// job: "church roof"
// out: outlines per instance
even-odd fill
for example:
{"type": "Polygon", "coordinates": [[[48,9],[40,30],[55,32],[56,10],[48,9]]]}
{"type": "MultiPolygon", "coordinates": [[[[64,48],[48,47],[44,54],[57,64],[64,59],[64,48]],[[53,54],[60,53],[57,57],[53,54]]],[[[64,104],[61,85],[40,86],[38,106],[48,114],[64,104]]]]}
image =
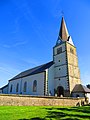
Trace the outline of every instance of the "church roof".
{"type": "Polygon", "coordinates": [[[43,72],[47,69],[51,67],[53,65],[53,61],[49,62],[45,64],[38,66],[34,68],[29,69],[23,72],[22,72],[11,79],[9,81],[21,78],[31,75],[32,75],[43,72]]]}
{"type": "Polygon", "coordinates": [[[79,92],[86,93],[90,93],[90,89],[89,89],[86,87],[80,84],[79,84],[75,85],[75,86],[72,92],[78,92],[81,93],[79,92]]]}
{"type": "Polygon", "coordinates": [[[4,88],[8,87],[8,84],[0,88],[0,90],[4,89],[4,88]]]}

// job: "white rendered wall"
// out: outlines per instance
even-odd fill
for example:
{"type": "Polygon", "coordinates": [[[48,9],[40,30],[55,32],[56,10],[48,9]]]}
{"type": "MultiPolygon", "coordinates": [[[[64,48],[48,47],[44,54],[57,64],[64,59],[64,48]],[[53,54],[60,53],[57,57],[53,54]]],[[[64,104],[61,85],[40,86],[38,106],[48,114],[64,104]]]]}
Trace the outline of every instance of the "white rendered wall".
{"type": "Polygon", "coordinates": [[[0,90],[0,95],[2,92],[2,90],[0,90]]]}
{"type": "Polygon", "coordinates": [[[22,94],[35,95],[44,95],[44,72],[41,73],[33,75],[18,79],[10,81],[9,84],[9,94],[19,94],[22,93],[22,94]],[[35,79],[37,82],[37,91],[35,92],[33,92],[33,83],[35,79]],[[23,91],[23,87],[25,82],[27,82],[27,88],[26,92],[23,91]],[[19,92],[17,93],[16,90],[16,86],[18,82],[19,84],[19,92]],[[12,83],[13,87],[13,88],[11,93],[10,92],[10,87],[12,83]]]}
{"type": "Polygon", "coordinates": [[[22,79],[22,94],[26,94],[35,95],[44,95],[44,73],[45,72],[41,73],[29,76],[22,79]],[[35,79],[37,82],[37,91],[35,92],[33,92],[33,83],[35,79]],[[27,83],[27,92],[23,92],[23,87],[25,80],[27,83]]]}
{"type": "Polygon", "coordinates": [[[66,52],[62,52],[64,53],[58,54],[55,56],[54,57],[55,66],[66,64],[66,52]]]}
{"type": "Polygon", "coordinates": [[[56,90],[58,86],[61,86],[65,89],[63,90],[68,90],[68,84],[66,80],[67,80],[67,77],[63,77],[62,79],[61,77],[59,81],[59,79],[55,79],[54,83],[55,87],[56,90]]]}
{"type": "Polygon", "coordinates": [[[90,104],[90,93],[87,93],[86,96],[86,98],[87,96],[90,104]]]}
{"type": "Polygon", "coordinates": [[[56,79],[57,78],[62,77],[67,75],[67,66],[65,65],[61,66],[60,66],[53,68],[55,69],[54,73],[55,72],[54,74],[56,79]]]}
{"type": "Polygon", "coordinates": [[[7,94],[8,94],[8,86],[4,88],[3,87],[2,93],[7,94]]]}
{"type": "Polygon", "coordinates": [[[54,76],[55,80],[56,78],[60,78],[66,76],[67,76],[67,71],[66,58],[66,50],[65,43],[62,44],[58,46],[54,47],[54,76]],[[59,48],[62,47],[62,52],[58,54],[57,53],[57,49],[59,48]]]}
{"type": "Polygon", "coordinates": [[[16,80],[9,81],[8,92],[10,94],[20,94],[21,92],[21,88],[20,90],[21,86],[21,77],[20,79],[16,79],[16,80]],[[16,92],[16,88],[18,82],[19,86],[18,92],[16,92]],[[12,88],[12,92],[10,92],[11,84],[13,87],[12,88]]]}
{"type": "Polygon", "coordinates": [[[48,70],[48,92],[52,91],[51,92],[53,96],[54,94],[54,65],[52,65],[48,70]]]}
{"type": "Polygon", "coordinates": [[[67,75],[67,68],[66,53],[66,47],[64,42],[63,44],[59,45],[54,48],[54,64],[55,62],[54,67],[54,84],[56,91],[58,87],[59,86],[61,86],[65,89],[63,90],[68,90],[69,89],[68,86],[67,78],[68,80],[67,75]],[[62,52],[58,54],[57,53],[57,49],[59,48],[62,47],[62,52]]]}

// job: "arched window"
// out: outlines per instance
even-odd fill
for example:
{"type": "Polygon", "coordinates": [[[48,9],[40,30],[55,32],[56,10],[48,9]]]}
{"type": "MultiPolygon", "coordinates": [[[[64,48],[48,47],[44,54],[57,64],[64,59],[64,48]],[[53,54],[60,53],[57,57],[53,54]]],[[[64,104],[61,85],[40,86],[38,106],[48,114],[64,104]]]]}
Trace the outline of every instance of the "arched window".
{"type": "Polygon", "coordinates": [[[19,88],[19,83],[17,83],[16,88],[16,92],[18,92],[19,88]]]}
{"type": "Polygon", "coordinates": [[[33,85],[33,92],[36,92],[37,90],[37,82],[38,81],[34,80],[33,85]]]}
{"type": "Polygon", "coordinates": [[[10,92],[12,92],[13,87],[12,83],[10,87],[10,92]]]}
{"type": "Polygon", "coordinates": [[[23,92],[26,92],[27,86],[27,82],[24,82],[23,92]]]}

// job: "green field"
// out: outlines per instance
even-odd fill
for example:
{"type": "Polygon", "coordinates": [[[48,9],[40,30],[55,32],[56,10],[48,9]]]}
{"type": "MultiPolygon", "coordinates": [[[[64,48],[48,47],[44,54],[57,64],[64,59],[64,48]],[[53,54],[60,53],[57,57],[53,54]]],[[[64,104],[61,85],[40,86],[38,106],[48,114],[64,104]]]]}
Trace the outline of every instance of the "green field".
{"type": "Polygon", "coordinates": [[[90,106],[76,107],[51,107],[53,106],[45,107],[46,106],[42,107],[38,106],[40,107],[26,106],[19,106],[21,107],[17,106],[0,106],[0,120],[90,120],[90,106]]]}

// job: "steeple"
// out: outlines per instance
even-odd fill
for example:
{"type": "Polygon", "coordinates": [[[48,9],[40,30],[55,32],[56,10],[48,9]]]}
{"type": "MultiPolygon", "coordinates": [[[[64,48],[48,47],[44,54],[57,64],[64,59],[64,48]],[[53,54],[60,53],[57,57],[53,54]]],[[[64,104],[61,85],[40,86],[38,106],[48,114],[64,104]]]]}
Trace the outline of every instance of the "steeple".
{"type": "Polygon", "coordinates": [[[73,43],[71,37],[68,32],[64,18],[65,17],[62,17],[60,29],[58,37],[57,42],[56,44],[60,44],[62,42],[66,41],[73,45],[73,43]]]}
{"type": "Polygon", "coordinates": [[[65,17],[62,17],[60,29],[59,33],[59,37],[63,40],[67,41],[69,36],[68,32],[64,18],[65,17]]]}

